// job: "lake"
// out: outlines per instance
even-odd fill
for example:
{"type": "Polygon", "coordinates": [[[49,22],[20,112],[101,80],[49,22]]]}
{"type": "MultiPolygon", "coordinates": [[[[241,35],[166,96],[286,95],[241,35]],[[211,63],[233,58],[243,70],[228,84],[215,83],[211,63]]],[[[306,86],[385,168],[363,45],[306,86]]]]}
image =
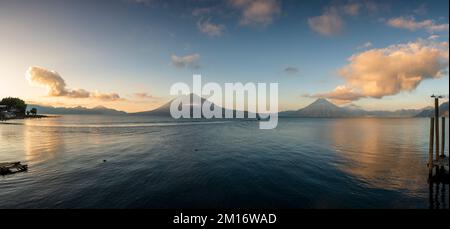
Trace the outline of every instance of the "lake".
{"type": "Polygon", "coordinates": [[[22,161],[30,166],[27,172],[0,177],[0,208],[411,208],[448,207],[448,185],[435,187],[432,194],[429,189],[427,168],[429,120],[420,118],[410,119],[378,119],[374,118],[340,119],[281,118],[275,130],[259,130],[257,121],[222,120],[218,121],[177,121],[159,117],[66,115],[61,117],[41,119],[13,120],[0,124],[0,162],[11,161],[22,161]]]}

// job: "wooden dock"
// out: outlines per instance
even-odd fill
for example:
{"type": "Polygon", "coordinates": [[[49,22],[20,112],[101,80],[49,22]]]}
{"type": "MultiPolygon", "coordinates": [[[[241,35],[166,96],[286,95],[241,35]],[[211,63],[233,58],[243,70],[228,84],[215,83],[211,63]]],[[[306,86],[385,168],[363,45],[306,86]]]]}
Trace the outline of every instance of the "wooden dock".
{"type": "Polygon", "coordinates": [[[441,157],[437,160],[433,160],[433,165],[439,167],[446,167],[444,166],[448,167],[449,165],[449,161],[448,157],[441,157]]]}
{"type": "Polygon", "coordinates": [[[439,106],[439,100],[443,96],[437,96],[433,95],[430,97],[434,98],[435,108],[434,117],[430,117],[429,142],[428,158],[429,178],[429,182],[431,186],[433,183],[442,184],[449,184],[449,157],[450,155],[446,155],[445,148],[445,144],[446,140],[445,136],[446,128],[446,119],[444,116],[440,117],[439,106]],[[442,124],[441,129],[439,124],[442,124]]]}
{"type": "Polygon", "coordinates": [[[20,163],[22,162],[7,162],[5,163],[0,163],[0,175],[7,175],[16,173],[21,172],[27,171],[28,170],[28,166],[26,164],[24,165],[20,163]]]}

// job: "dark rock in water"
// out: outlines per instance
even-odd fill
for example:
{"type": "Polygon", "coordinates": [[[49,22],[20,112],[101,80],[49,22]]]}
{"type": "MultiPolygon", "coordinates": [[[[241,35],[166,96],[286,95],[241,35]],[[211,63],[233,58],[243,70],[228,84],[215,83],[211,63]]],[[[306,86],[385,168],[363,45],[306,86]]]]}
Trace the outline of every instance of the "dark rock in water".
{"type": "Polygon", "coordinates": [[[106,162],[108,160],[103,160],[103,162],[106,162]]]}

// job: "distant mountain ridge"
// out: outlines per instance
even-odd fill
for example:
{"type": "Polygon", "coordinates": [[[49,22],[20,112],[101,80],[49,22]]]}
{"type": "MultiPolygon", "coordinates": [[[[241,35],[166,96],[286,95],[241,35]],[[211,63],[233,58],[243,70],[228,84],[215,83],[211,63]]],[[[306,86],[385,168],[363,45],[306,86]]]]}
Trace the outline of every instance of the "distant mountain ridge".
{"type": "MultiPolygon", "coordinates": [[[[419,113],[414,116],[416,117],[433,117],[435,112],[434,108],[429,107],[431,108],[427,109],[422,110],[420,113],[419,113]]],[[[443,103],[439,106],[439,115],[442,116],[448,116],[449,114],[449,103],[447,102],[443,103]]]]}
{"type": "MultiPolygon", "coordinates": [[[[153,110],[146,111],[133,113],[131,114],[138,115],[151,115],[166,116],[170,116],[170,109],[171,103],[176,99],[173,99],[171,100],[165,104],[153,110]]],[[[184,95],[184,96],[189,97],[191,98],[189,98],[191,102],[195,99],[199,99],[200,100],[200,104],[205,104],[203,103],[207,100],[202,97],[200,97],[192,93],[188,95],[184,95]]],[[[198,106],[200,105],[198,104],[186,104],[181,106],[189,106],[192,114],[192,111],[193,107],[198,106]]]]}
{"type": "MultiPolygon", "coordinates": [[[[401,109],[394,111],[385,111],[381,110],[375,111],[367,111],[356,106],[352,106],[340,107],[323,98],[320,98],[307,106],[298,110],[292,111],[287,111],[279,112],[279,117],[303,117],[334,118],[357,117],[430,117],[434,116],[434,108],[430,106],[420,109],[401,109]]],[[[173,99],[165,104],[153,110],[133,113],[129,113],[109,108],[103,106],[99,106],[92,108],[81,107],[81,106],[71,108],[47,106],[29,104],[27,108],[37,108],[39,114],[80,114],[103,115],[129,115],[170,116],[170,105],[173,99]]],[[[210,102],[204,98],[191,93],[191,94],[183,96],[190,96],[190,101],[193,101],[194,96],[198,97],[201,104],[186,104],[181,106],[189,106],[191,114],[194,107],[197,106],[201,106],[206,102],[210,102]]],[[[448,116],[449,113],[448,102],[445,102],[440,105],[440,115],[448,116]]],[[[217,108],[222,110],[223,117],[226,109],[218,106],[217,108]]],[[[245,111],[244,113],[245,117],[248,117],[249,112],[245,111]]],[[[236,110],[233,110],[233,118],[236,114],[236,110]]],[[[211,102],[211,106],[217,106],[217,105],[211,102]]]]}
{"type": "Polygon", "coordinates": [[[74,107],[73,108],[59,107],[36,105],[30,104],[26,107],[31,108],[36,108],[40,114],[62,114],[60,115],[67,114],[79,114],[100,115],[126,115],[127,113],[123,111],[119,111],[114,109],[107,108],[103,106],[99,106],[92,108],[88,108],[80,106],[74,107]]]}
{"type": "Polygon", "coordinates": [[[296,111],[279,112],[280,116],[285,116],[306,117],[348,117],[355,116],[359,113],[359,109],[346,108],[340,107],[334,104],[323,98],[320,98],[315,101],[309,105],[296,111]]]}
{"type": "MultiPolygon", "coordinates": [[[[182,104],[181,102],[180,106],[187,106],[190,111],[191,116],[193,113],[193,109],[197,107],[199,107],[200,110],[205,103],[210,103],[210,106],[211,110],[215,107],[217,107],[213,109],[218,109],[222,110],[222,117],[225,117],[225,111],[229,111],[233,112],[233,117],[237,116],[236,115],[236,110],[230,110],[219,106],[214,103],[213,103],[206,99],[195,94],[192,93],[188,95],[184,95],[182,96],[188,97],[191,102],[190,104],[182,104]],[[194,99],[200,101],[200,104],[194,104],[194,99]]],[[[170,116],[170,109],[171,103],[176,99],[172,99],[172,100],[156,109],[148,111],[132,113],[130,114],[137,115],[147,115],[166,116],[170,116]]],[[[247,118],[250,113],[246,111],[244,111],[244,117],[246,117],[247,118]]],[[[181,107],[178,108],[181,109],[181,107]]]]}
{"type": "MultiPolygon", "coordinates": [[[[434,107],[427,107],[420,109],[402,109],[394,111],[384,111],[380,110],[376,111],[367,111],[357,107],[352,106],[346,107],[340,107],[334,104],[323,98],[320,98],[315,101],[309,105],[303,108],[296,111],[290,111],[280,112],[279,115],[281,117],[325,117],[329,118],[350,117],[431,117],[434,112],[434,107]]],[[[440,105],[440,114],[448,116],[448,101],[440,105]]]]}

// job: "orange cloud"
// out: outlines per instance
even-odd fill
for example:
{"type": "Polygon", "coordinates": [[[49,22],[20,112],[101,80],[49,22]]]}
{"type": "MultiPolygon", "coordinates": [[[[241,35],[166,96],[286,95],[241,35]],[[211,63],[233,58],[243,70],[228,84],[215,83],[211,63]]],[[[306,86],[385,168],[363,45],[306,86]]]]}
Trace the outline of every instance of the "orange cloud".
{"type": "Polygon", "coordinates": [[[203,33],[211,37],[217,37],[222,35],[225,28],[225,26],[224,25],[211,23],[210,20],[206,20],[204,21],[200,20],[197,24],[199,30],[203,33]]]}
{"type": "Polygon", "coordinates": [[[92,98],[105,101],[112,101],[121,100],[120,96],[116,93],[110,93],[90,92],[86,90],[82,89],[71,89],[67,88],[66,84],[63,78],[55,71],[45,69],[40,67],[33,66],[28,69],[26,73],[26,77],[31,85],[43,86],[48,88],[48,95],[52,97],[82,98],[92,98]]]}
{"type": "Polygon", "coordinates": [[[171,60],[173,65],[178,68],[190,67],[194,68],[198,68],[200,67],[199,63],[200,55],[198,54],[191,54],[193,55],[181,56],[171,55],[171,60]]]}
{"type": "Polygon", "coordinates": [[[431,33],[436,32],[449,31],[449,24],[437,24],[432,20],[416,21],[414,17],[399,17],[395,18],[392,18],[387,21],[388,25],[393,27],[411,30],[411,31],[415,31],[420,29],[424,29],[431,33]]]}
{"type": "Polygon", "coordinates": [[[440,78],[445,75],[445,72],[449,65],[449,47],[447,42],[438,43],[430,40],[418,40],[420,41],[396,45],[381,49],[372,49],[356,54],[349,58],[349,64],[339,70],[339,75],[346,79],[346,84],[336,87],[332,92],[312,95],[316,97],[322,97],[349,102],[366,97],[377,98],[381,98],[385,96],[394,95],[404,91],[408,92],[414,90],[423,80],[440,78]]]}
{"type": "Polygon", "coordinates": [[[369,13],[373,13],[377,12],[381,8],[385,8],[378,4],[378,3],[368,0],[365,1],[352,1],[342,2],[339,4],[335,3],[329,6],[325,7],[322,14],[317,16],[311,17],[307,20],[309,26],[313,31],[325,36],[332,36],[340,33],[344,29],[345,25],[345,17],[355,17],[363,11],[369,13]]]}
{"type": "Polygon", "coordinates": [[[276,0],[229,0],[229,4],[233,7],[242,11],[242,16],[240,22],[241,25],[257,25],[264,26],[268,25],[272,23],[275,16],[281,13],[280,3],[276,0]]]}
{"type": "Polygon", "coordinates": [[[336,34],[340,32],[344,26],[344,23],[340,15],[334,11],[328,11],[323,14],[319,16],[308,18],[308,23],[311,29],[316,32],[322,35],[329,36],[335,35],[336,34]]]}
{"type": "Polygon", "coordinates": [[[159,99],[159,97],[154,96],[150,94],[143,92],[137,92],[139,93],[134,93],[134,97],[141,99],[159,99]]]}
{"type": "Polygon", "coordinates": [[[306,95],[306,97],[325,98],[327,98],[333,101],[334,103],[341,104],[351,103],[352,101],[357,100],[361,98],[366,97],[365,95],[359,92],[355,91],[355,90],[344,85],[343,86],[339,86],[334,89],[333,91],[326,93],[319,93],[312,95],[306,95]]]}

